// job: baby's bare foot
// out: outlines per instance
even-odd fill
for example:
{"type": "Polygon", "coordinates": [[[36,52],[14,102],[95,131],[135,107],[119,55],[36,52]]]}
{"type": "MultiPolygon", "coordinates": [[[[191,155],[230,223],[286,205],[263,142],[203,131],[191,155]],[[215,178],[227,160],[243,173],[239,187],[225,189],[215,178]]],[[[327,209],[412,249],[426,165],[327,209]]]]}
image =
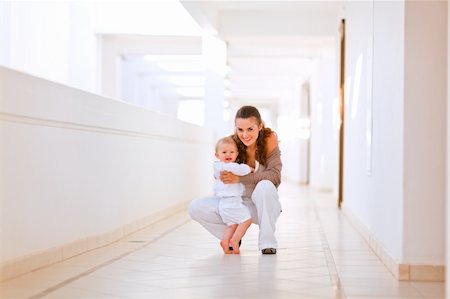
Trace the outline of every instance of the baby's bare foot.
{"type": "Polygon", "coordinates": [[[220,243],[220,245],[222,248],[225,254],[229,254],[232,252],[229,249],[229,242],[225,240],[222,240],[220,243]]]}
{"type": "Polygon", "coordinates": [[[231,239],[229,243],[230,243],[230,245],[233,249],[233,253],[235,254],[239,254],[240,252],[239,245],[239,241],[238,241],[231,239]]]}

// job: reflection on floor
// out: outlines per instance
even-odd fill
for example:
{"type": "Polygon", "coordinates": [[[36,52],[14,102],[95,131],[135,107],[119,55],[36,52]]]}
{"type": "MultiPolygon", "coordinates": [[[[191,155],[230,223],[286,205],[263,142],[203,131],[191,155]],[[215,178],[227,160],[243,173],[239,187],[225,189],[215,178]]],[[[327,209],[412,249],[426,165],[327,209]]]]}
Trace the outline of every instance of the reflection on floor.
{"type": "Polygon", "coordinates": [[[217,240],[210,235],[197,223],[190,221],[186,213],[180,213],[151,227],[140,231],[118,242],[0,284],[0,297],[5,299],[34,298],[58,298],[62,299],[81,298],[105,298],[208,299],[212,298],[281,299],[347,298],[351,299],[444,298],[444,283],[428,282],[398,282],[386,269],[362,238],[336,208],[336,201],[330,194],[313,192],[308,189],[283,183],[280,189],[283,212],[278,222],[277,233],[280,247],[277,255],[261,255],[257,248],[257,227],[253,225],[244,238],[240,255],[224,255],[217,240]]]}

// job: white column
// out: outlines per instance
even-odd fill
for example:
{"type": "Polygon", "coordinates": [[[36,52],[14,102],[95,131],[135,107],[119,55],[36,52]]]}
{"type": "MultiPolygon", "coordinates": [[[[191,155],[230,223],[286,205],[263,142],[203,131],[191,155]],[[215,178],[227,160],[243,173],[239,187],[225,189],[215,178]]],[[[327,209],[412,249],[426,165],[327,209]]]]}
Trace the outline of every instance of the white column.
{"type": "Polygon", "coordinates": [[[205,127],[212,129],[215,140],[216,138],[232,133],[225,129],[226,127],[223,117],[224,105],[224,80],[226,69],[226,46],[225,42],[211,35],[204,35],[202,42],[202,52],[205,64],[205,95],[204,99],[205,103],[205,127]]]}

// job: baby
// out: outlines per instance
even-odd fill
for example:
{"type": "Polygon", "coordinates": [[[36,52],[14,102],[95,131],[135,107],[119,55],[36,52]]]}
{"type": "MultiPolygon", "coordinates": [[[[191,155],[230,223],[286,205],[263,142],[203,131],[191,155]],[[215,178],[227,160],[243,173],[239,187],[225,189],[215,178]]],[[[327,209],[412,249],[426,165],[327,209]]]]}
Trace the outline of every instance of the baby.
{"type": "Polygon", "coordinates": [[[228,171],[240,176],[242,176],[252,172],[252,168],[245,164],[241,164],[235,163],[238,155],[238,150],[235,141],[230,137],[225,137],[217,141],[215,151],[215,155],[219,160],[214,163],[214,176],[215,180],[214,189],[215,196],[219,197],[219,213],[223,221],[227,226],[220,244],[226,254],[232,253],[236,254],[240,254],[239,245],[240,241],[250,226],[252,222],[249,210],[242,202],[242,195],[245,187],[240,183],[224,184],[220,179],[220,173],[223,171],[228,171]]]}

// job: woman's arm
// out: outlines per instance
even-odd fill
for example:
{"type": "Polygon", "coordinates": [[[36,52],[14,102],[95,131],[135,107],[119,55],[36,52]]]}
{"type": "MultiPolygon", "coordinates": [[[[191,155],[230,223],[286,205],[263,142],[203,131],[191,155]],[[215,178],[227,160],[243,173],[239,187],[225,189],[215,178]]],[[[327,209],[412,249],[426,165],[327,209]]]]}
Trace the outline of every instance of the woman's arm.
{"type": "Polygon", "coordinates": [[[268,157],[270,156],[274,149],[275,150],[277,148],[279,143],[277,135],[273,130],[272,132],[267,138],[267,149],[268,157]]]}
{"type": "Polygon", "coordinates": [[[281,182],[281,173],[282,165],[280,149],[277,147],[271,151],[268,156],[265,167],[267,167],[263,171],[259,171],[240,177],[240,182],[244,184],[256,184],[262,180],[270,180],[277,188],[281,182]]]}

